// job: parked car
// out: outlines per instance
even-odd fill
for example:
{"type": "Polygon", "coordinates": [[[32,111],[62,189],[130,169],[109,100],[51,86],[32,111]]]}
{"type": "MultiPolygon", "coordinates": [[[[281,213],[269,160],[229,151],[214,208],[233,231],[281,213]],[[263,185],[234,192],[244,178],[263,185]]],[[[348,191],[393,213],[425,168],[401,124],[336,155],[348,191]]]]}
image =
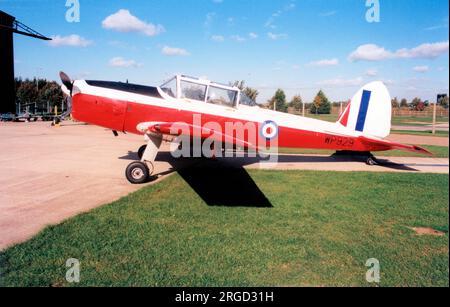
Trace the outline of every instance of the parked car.
{"type": "Polygon", "coordinates": [[[15,115],[9,112],[10,113],[5,113],[1,115],[1,121],[3,122],[7,122],[14,121],[15,119],[15,115]]]}
{"type": "Polygon", "coordinates": [[[38,117],[28,112],[25,112],[21,113],[16,116],[15,117],[14,121],[19,122],[26,122],[37,121],[38,117]]]}

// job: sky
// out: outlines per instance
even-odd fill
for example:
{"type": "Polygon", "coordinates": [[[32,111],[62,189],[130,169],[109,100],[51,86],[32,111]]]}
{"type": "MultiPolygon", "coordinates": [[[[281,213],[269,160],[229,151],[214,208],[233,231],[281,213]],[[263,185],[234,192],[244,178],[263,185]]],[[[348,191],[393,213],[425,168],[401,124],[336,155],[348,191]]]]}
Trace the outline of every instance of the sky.
{"type": "Polygon", "coordinates": [[[200,77],[223,83],[244,79],[247,85],[259,89],[258,103],[263,103],[273,95],[277,88],[285,89],[288,99],[298,94],[306,101],[311,101],[320,88],[333,101],[347,100],[366,83],[380,79],[387,85],[392,97],[412,99],[417,96],[425,100],[435,101],[436,93],[449,93],[449,2],[445,0],[367,0],[329,0],[82,0],[0,0],[0,8],[40,33],[53,38],[49,43],[15,34],[15,75],[24,78],[39,77],[58,81],[58,71],[63,70],[73,78],[121,81],[150,85],[159,85],[176,73],[200,77]],[[79,5],[79,23],[73,14],[66,15],[75,11],[77,1],[79,5]]]}

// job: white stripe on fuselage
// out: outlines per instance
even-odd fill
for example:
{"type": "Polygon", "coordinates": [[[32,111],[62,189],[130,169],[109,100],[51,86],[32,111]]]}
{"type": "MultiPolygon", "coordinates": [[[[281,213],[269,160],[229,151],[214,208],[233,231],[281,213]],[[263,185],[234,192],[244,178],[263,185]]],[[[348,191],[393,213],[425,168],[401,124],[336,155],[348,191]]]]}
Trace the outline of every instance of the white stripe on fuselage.
{"type": "MultiPolygon", "coordinates": [[[[268,120],[276,121],[277,126],[322,133],[333,133],[350,136],[357,137],[363,134],[352,130],[337,123],[328,122],[299,116],[260,108],[241,105],[235,108],[207,103],[206,102],[187,99],[176,99],[164,93],[159,87],[157,88],[163,99],[122,91],[107,88],[92,86],[88,85],[84,80],[77,80],[74,84],[80,91],[81,93],[96,96],[146,105],[172,109],[179,111],[185,111],[222,117],[231,118],[246,122],[248,121],[262,123],[268,120]]],[[[157,121],[158,119],[151,118],[149,121],[157,121]]]]}

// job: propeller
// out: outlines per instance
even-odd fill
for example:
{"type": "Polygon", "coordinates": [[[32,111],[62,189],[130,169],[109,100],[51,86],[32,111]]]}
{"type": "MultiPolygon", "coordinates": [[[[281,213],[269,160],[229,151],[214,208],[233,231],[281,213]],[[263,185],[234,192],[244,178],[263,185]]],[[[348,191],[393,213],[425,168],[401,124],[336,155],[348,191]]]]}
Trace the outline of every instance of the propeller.
{"type": "Polygon", "coordinates": [[[63,84],[62,89],[67,95],[68,96],[66,101],[67,105],[67,111],[62,114],[61,113],[61,118],[64,118],[68,116],[72,111],[72,97],[73,83],[74,83],[67,74],[61,71],[59,74],[62,82],[63,84]]]}
{"type": "Polygon", "coordinates": [[[73,82],[67,74],[61,71],[59,74],[62,82],[65,87],[70,91],[70,95],[71,97],[73,86],[73,82]]]}

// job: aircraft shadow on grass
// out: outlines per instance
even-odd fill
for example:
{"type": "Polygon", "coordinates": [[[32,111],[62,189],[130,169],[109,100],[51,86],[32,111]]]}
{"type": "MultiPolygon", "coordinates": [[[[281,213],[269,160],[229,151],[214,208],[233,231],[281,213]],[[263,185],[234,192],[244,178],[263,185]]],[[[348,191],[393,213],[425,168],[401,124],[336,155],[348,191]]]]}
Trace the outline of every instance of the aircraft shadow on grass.
{"type": "MultiPolygon", "coordinates": [[[[168,152],[160,152],[155,161],[168,162],[171,166],[171,170],[161,173],[155,175],[162,176],[176,171],[208,206],[267,208],[273,207],[269,200],[259,188],[243,166],[230,166],[224,161],[199,158],[186,158],[176,159],[168,152]]],[[[130,152],[125,156],[119,159],[137,160],[137,153],[130,152]]]]}
{"type": "MultiPolygon", "coordinates": [[[[247,165],[261,162],[261,158],[245,158],[215,159],[193,158],[183,158],[177,159],[173,157],[170,152],[159,152],[156,161],[169,163],[172,166],[170,170],[155,175],[156,178],[162,176],[172,173],[176,171],[185,181],[205,202],[209,206],[242,207],[267,208],[273,207],[268,199],[253,180],[244,167],[247,165]]],[[[345,157],[310,156],[304,155],[300,156],[292,155],[278,155],[278,163],[308,163],[319,162],[323,163],[332,162],[348,162],[355,161],[355,158],[345,157]]],[[[380,160],[380,166],[397,170],[414,171],[418,170],[402,164],[398,164],[385,160],[380,160]]],[[[121,157],[118,159],[131,160],[138,160],[136,152],[129,151],[127,155],[121,157]]]]}

